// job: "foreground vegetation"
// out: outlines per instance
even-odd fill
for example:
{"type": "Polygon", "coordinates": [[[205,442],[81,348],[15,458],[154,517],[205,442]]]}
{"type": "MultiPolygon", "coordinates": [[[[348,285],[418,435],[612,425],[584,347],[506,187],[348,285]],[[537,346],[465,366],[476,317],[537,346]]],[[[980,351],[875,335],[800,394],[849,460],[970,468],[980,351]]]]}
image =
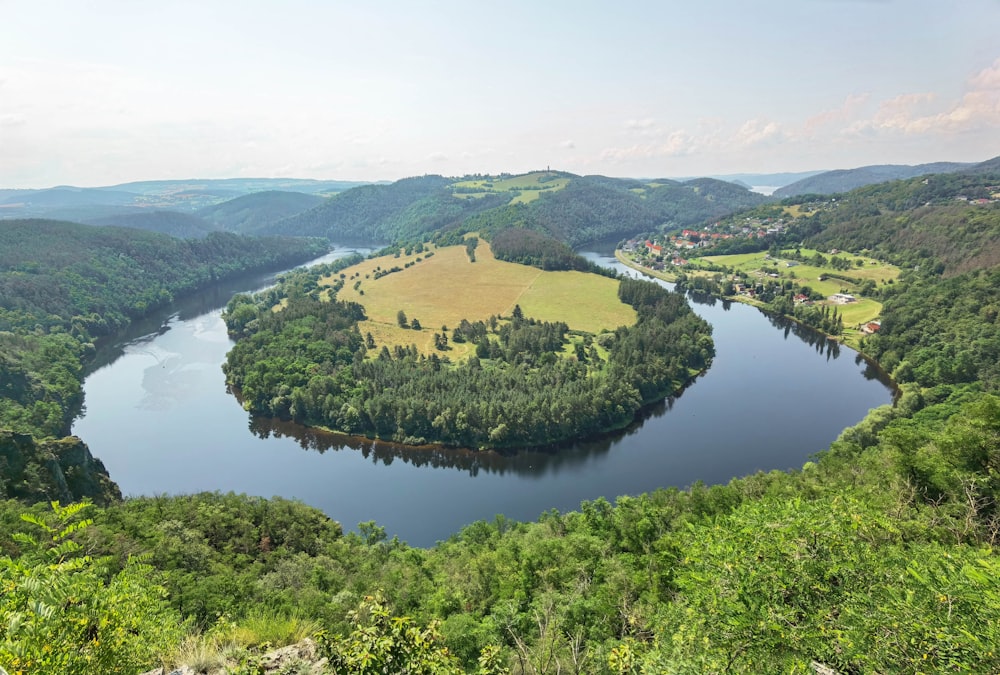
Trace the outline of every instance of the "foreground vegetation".
{"type": "MultiPolygon", "coordinates": [[[[923,249],[920,243],[938,236],[931,216],[919,219],[901,198],[913,190],[925,205],[924,184],[879,187],[879,195],[899,197],[899,206],[875,201],[871,187],[840,200],[855,209],[881,204],[886,221],[873,215],[849,227],[848,218],[809,210],[822,218],[808,236],[814,247],[876,252],[904,270],[882,293],[882,329],[862,344],[902,385],[898,402],[875,410],[799,471],[752,475],[729,483],[583,503],[578,512],[542,514],[536,523],[476,522],[431,549],[410,549],[369,521],[348,535],[321,513],[291,501],[216,494],[141,498],[83,510],[7,501],[0,508],[0,530],[28,534],[0,542],[0,664],[11,673],[133,673],[158,663],[227,664],[232,672],[258,672],[260,650],[295,640],[319,626],[318,649],[336,672],[689,673],[817,672],[1000,672],[1000,565],[995,550],[1000,534],[1000,339],[997,317],[1000,282],[997,209],[966,212],[968,229],[950,229],[948,247],[923,249]],[[888,219],[898,227],[887,241],[879,238],[888,219]]],[[[323,289],[303,276],[295,292],[318,301],[323,289]]],[[[264,322],[251,303],[238,302],[231,315],[264,322]]],[[[1000,174],[983,179],[998,186],[1000,174]]]]}
{"type": "MultiPolygon", "coordinates": [[[[512,672],[806,672],[814,660],[839,672],[994,672],[1000,665],[995,646],[1000,638],[1000,566],[991,548],[996,542],[995,442],[1000,399],[966,388],[938,388],[944,399],[907,418],[909,408],[880,409],[800,472],[760,474],[721,486],[661,491],[632,498],[584,503],[578,513],[545,513],[537,523],[478,522],[430,550],[413,549],[389,539],[372,522],[347,535],[315,510],[289,502],[217,494],[139,499],[93,512],[94,525],[74,536],[91,552],[112,557],[103,565],[112,587],[84,586],[90,567],[45,572],[62,583],[47,586],[46,605],[62,608],[68,593],[102,599],[43,615],[31,611],[32,586],[8,568],[3,576],[19,590],[0,601],[6,617],[15,612],[45,628],[45,633],[8,629],[0,654],[25,653],[57,629],[59,644],[128,644],[120,653],[157,654],[169,662],[179,633],[197,631],[203,645],[244,625],[244,657],[266,640],[249,633],[260,624],[259,608],[324,626],[327,650],[354,666],[344,672],[369,672],[360,663],[410,654],[401,629],[431,627],[423,639],[426,659],[449,672],[476,672],[484,654],[512,672]],[[97,621],[116,602],[156,597],[158,586],[168,594],[131,618],[136,632],[116,632],[116,621],[97,621]],[[137,578],[126,559],[131,551],[150,551],[145,574],[137,578]],[[111,595],[120,577],[137,584],[119,596],[111,595]]],[[[24,578],[36,573],[26,549],[10,562],[24,578]]],[[[92,647],[60,651],[61,664],[84,659],[92,647]]],[[[8,501],[2,516],[9,525],[23,506],[8,501]]],[[[66,666],[61,670],[38,669],[31,672],[88,672],[66,666]]],[[[135,672],[111,665],[104,672],[135,672]]]]}

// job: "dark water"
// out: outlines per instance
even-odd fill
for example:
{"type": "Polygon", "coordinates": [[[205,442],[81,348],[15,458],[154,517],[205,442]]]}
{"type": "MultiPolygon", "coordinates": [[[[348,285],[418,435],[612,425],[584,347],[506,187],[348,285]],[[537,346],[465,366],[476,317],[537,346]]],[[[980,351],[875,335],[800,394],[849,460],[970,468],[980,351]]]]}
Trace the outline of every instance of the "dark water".
{"type": "MultiPolygon", "coordinates": [[[[261,277],[176,306],[174,315],[140,327],[100,352],[99,365],[85,382],[87,412],[73,428],[102,460],[126,495],[170,494],[214,490],[296,498],[319,508],[349,528],[371,519],[413,545],[427,546],[458,531],[463,525],[501,513],[515,520],[535,520],[544,510],[576,510],[583,500],[646,492],[661,487],[722,482],[757,470],[797,468],[875,406],[891,402],[892,392],[876,371],[851,350],[748,306],[709,300],[693,307],[713,325],[717,356],[711,369],[680,395],[657,405],[631,430],[606,438],[577,444],[552,453],[524,452],[507,457],[491,453],[409,449],[303,430],[291,425],[251,419],[226,388],[220,367],[231,344],[219,314],[232,292],[265,286],[269,280],[261,277]]],[[[588,253],[589,258],[625,270],[604,254],[588,253]]]]}

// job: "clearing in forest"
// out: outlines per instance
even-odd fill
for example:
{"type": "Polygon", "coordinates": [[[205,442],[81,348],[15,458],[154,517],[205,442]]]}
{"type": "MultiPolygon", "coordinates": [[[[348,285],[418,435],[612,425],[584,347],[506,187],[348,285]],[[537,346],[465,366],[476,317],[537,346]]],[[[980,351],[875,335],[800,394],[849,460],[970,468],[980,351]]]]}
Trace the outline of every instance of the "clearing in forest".
{"type": "Polygon", "coordinates": [[[562,189],[570,182],[569,178],[556,172],[548,171],[538,171],[517,176],[503,177],[486,177],[478,179],[460,181],[453,184],[454,196],[461,198],[474,198],[496,193],[510,193],[512,197],[510,204],[530,202],[538,198],[542,192],[550,192],[562,189]]]}

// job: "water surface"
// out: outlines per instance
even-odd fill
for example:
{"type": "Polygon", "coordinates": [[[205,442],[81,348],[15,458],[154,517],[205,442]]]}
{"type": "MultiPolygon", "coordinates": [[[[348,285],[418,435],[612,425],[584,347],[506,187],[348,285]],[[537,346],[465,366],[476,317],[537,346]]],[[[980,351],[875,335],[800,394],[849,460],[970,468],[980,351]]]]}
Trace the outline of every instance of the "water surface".
{"type": "MultiPolygon", "coordinates": [[[[233,292],[266,286],[269,278],[246,279],[241,287],[226,287],[177,305],[173,314],[137,327],[100,351],[99,366],[85,379],[86,413],[74,426],[126,495],[170,494],[214,490],[296,498],[319,508],[348,528],[373,519],[393,535],[420,547],[446,538],[468,523],[502,514],[516,520],[534,520],[547,509],[576,510],[582,501],[703,482],[713,484],[760,470],[797,468],[876,406],[891,402],[892,392],[878,372],[850,349],[749,306],[706,299],[692,306],[713,325],[717,354],[711,369],[680,395],[651,408],[643,420],[625,432],[549,452],[519,452],[512,456],[464,451],[412,449],[315,432],[285,423],[251,418],[227,390],[221,368],[231,343],[219,314],[233,292]]],[[[625,268],[605,254],[587,253],[587,257],[625,272],[625,268]]]]}

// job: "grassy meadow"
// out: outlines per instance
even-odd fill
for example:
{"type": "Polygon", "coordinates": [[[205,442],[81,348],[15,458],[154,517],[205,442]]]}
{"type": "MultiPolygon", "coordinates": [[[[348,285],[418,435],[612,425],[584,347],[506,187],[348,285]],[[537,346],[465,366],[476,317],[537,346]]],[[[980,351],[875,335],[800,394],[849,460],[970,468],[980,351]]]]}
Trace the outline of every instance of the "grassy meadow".
{"type": "MultiPolygon", "coordinates": [[[[827,297],[837,293],[856,294],[861,283],[870,280],[880,286],[899,277],[899,269],[895,266],[866,257],[842,252],[836,255],[849,261],[852,266],[846,270],[837,270],[829,266],[817,266],[788,259],[768,257],[766,252],[720,256],[707,256],[701,260],[730,267],[752,279],[776,271],[782,279],[791,279],[800,285],[809,287],[827,297]],[[837,274],[857,279],[859,283],[853,283],[835,278],[828,278],[820,282],[820,276],[837,274]],[[856,264],[856,260],[862,261],[860,266],[856,264]],[[790,261],[794,266],[788,267],[790,261]]],[[[839,314],[844,318],[845,334],[849,336],[855,326],[877,319],[881,312],[882,304],[872,299],[859,297],[857,302],[837,306],[839,314]]],[[[809,249],[799,249],[806,258],[815,255],[817,251],[809,249]]],[[[826,259],[832,257],[829,253],[821,252],[826,259]]]]}
{"type": "Polygon", "coordinates": [[[455,182],[452,186],[457,190],[453,196],[461,198],[476,198],[492,193],[510,193],[512,197],[510,204],[527,203],[538,198],[542,192],[549,192],[562,189],[569,183],[569,179],[554,172],[546,171],[540,171],[508,178],[487,178],[455,182]]]}
{"type": "MultiPolygon", "coordinates": [[[[487,242],[481,240],[475,252],[476,263],[469,262],[464,246],[436,248],[432,257],[426,253],[383,257],[367,260],[343,271],[346,281],[337,298],[362,304],[369,318],[358,326],[362,334],[371,333],[377,345],[415,345],[423,354],[434,352],[433,335],[447,325],[450,332],[463,318],[472,321],[488,319],[492,315],[509,316],[517,304],[526,316],[548,321],[565,321],[571,329],[593,333],[633,324],[637,316],[632,308],[620,302],[617,296],[618,281],[610,278],[578,272],[546,272],[532,267],[495,260],[487,242]],[[397,321],[398,310],[403,310],[409,320],[418,319],[422,327],[419,331],[399,327],[397,321]],[[375,279],[375,269],[389,269],[398,266],[403,270],[375,279]]],[[[449,358],[460,361],[474,351],[474,345],[450,343],[449,358]]],[[[332,277],[321,280],[321,284],[330,285],[336,280],[332,277]]]]}
{"type": "MultiPolygon", "coordinates": [[[[768,252],[761,252],[691,258],[689,266],[682,268],[667,267],[662,273],[642,268],[645,273],[670,281],[677,279],[674,270],[682,270],[688,276],[715,276],[719,272],[698,268],[702,261],[730,268],[750,279],[762,278],[769,273],[778,273],[780,279],[791,279],[801,286],[807,286],[827,297],[837,293],[853,294],[859,300],[854,303],[835,305],[844,323],[844,340],[851,345],[856,345],[862,334],[857,328],[880,317],[882,306],[878,301],[856,295],[861,283],[871,280],[879,286],[893,281],[899,277],[900,270],[893,265],[867,257],[841,252],[837,256],[850,262],[852,266],[847,270],[837,270],[829,266],[817,266],[788,259],[769,257],[768,252]],[[858,284],[834,278],[826,278],[822,282],[818,278],[832,274],[837,274],[857,279],[858,284]],[[860,260],[862,264],[856,265],[855,260],[860,260]]],[[[621,261],[634,267],[638,264],[619,250],[615,256],[621,261]]],[[[810,249],[799,249],[802,255],[809,258],[818,252],[810,249]]],[[[826,252],[820,252],[827,259],[833,256],[826,252]]],[[[740,299],[753,304],[752,300],[740,299]]]]}

